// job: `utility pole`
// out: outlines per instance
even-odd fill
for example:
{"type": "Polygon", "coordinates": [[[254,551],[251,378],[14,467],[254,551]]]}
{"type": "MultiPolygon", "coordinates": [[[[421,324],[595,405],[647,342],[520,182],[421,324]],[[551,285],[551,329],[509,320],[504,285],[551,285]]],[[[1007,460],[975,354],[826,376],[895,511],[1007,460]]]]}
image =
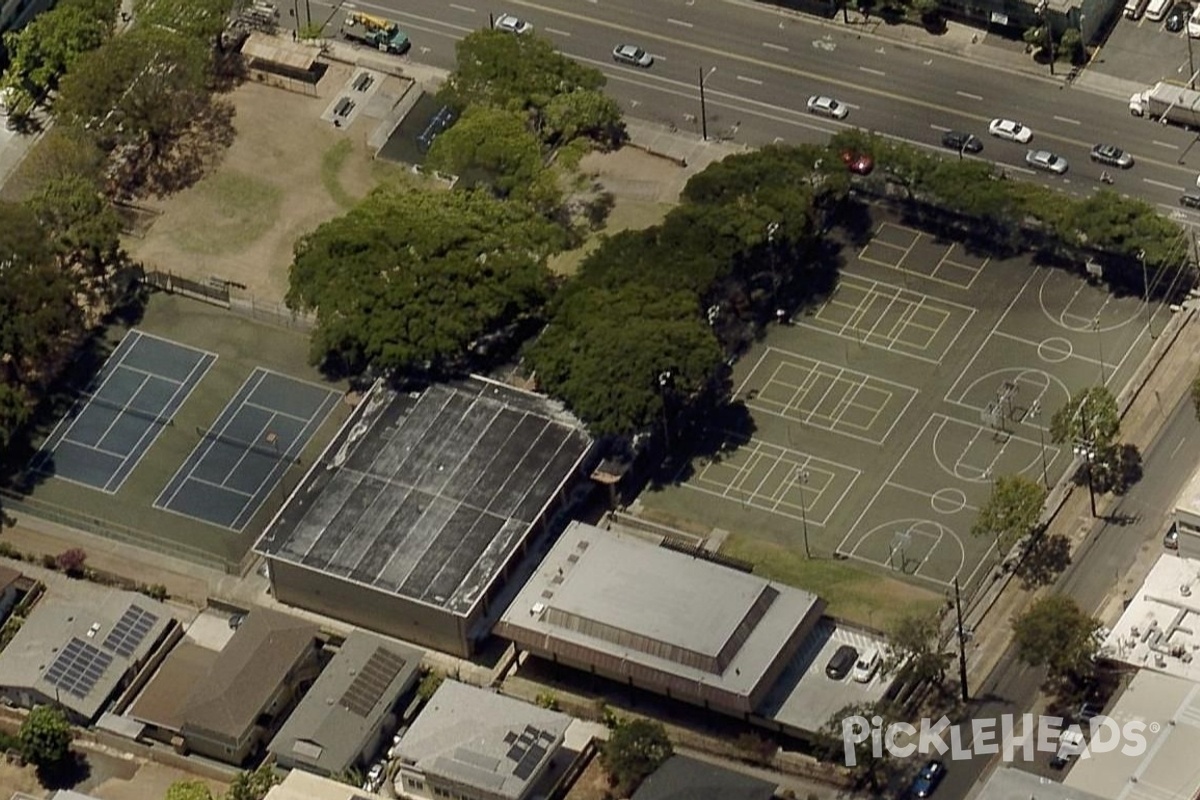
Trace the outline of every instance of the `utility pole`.
{"type": "Polygon", "coordinates": [[[795,469],[794,472],[794,480],[801,486],[801,503],[803,534],[803,540],[806,558],[811,559],[811,554],[809,546],[806,512],[807,501],[804,489],[808,482],[809,478],[809,474],[808,470],[795,469]]]}
{"type": "Polygon", "coordinates": [[[1192,44],[1190,32],[1186,31],[1186,24],[1185,27],[1185,38],[1187,42],[1188,55],[1189,59],[1189,68],[1191,76],[1189,80],[1189,89],[1195,89],[1195,83],[1196,71],[1194,62],[1192,44]]]}
{"type": "Polygon", "coordinates": [[[671,452],[671,442],[669,416],[667,401],[667,390],[674,374],[668,370],[661,372],[658,376],[658,382],[663,410],[663,418],[665,442],[668,454],[671,452]]]}
{"type": "Polygon", "coordinates": [[[706,105],[705,98],[705,83],[706,77],[702,66],[698,68],[699,82],[699,89],[700,105],[702,128],[702,137],[704,141],[708,141],[707,130],[706,105]]]}
{"type": "Polygon", "coordinates": [[[1076,455],[1084,458],[1087,466],[1086,471],[1092,518],[1098,518],[1096,506],[1093,473],[1093,465],[1096,454],[1094,437],[1088,434],[1088,419],[1086,409],[1087,398],[1085,397],[1080,406],[1081,438],[1074,445],[1073,450],[1076,455]]]}
{"type": "Polygon", "coordinates": [[[957,624],[957,631],[959,647],[959,661],[961,696],[964,703],[969,702],[968,676],[965,650],[966,642],[966,636],[963,624],[959,583],[956,576],[954,580],[955,601],[957,624]]]}

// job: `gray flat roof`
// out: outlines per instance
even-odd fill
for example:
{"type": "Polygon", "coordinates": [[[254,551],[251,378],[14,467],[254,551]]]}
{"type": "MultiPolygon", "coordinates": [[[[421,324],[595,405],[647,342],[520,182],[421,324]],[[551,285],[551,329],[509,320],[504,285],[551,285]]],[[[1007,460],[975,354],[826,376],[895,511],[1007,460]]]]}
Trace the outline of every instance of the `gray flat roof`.
{"type": "Polygon", "coordinates": [[[397,756],[402,764],[411,765],[427,776],[437,776],[486,791],[489,795],[510,798],[522,797],[548,761],[554,758],[572,721],[569,716],[451,680],[445,679],[400,742],[397,756]]]}
{"type": "Polygon", "coordinates": [[[271,742],[269,750],[277,755],[305,765],[324,774],[335,775],[349,768],[370,740],[374,738],[397,700],[415,684],[423,654],[421,650],[364,631],[355,631],[349,636],[271,742]]]}
{"type": "Polygon", "coordinates": [[[70,582],[65,593],[53,587],[35,606],[13,639],[0,653],[0,684],[8,687],[27,688],[59,702],[81,716],[94,720],[104,708],[121,680],[132,666],[142,661],[155,646],[171,622],[171,611],[163,604],[141,594],[97,586],[86,582],[70,582]]]}
{"type": "Polygon", "coordinates": [[[815,595],[711,562],[668,550],[637,536],[604,530],[576,521],[570,524],[502,617],[498,633],[511,637],[517,630],[522,639],[553,638],[742,695],[749,695],[760,683],[795,631],[822,602],[815,595]]]}
{"type": "Polygon", "coordinates": [[[975,800],[1051,800],[1103,800],[1103,798],[1085,791],[1026,772],[1014,766],[1001,765],[991,774],[975,796],[975,800]]]}
{"type": "Polygon", "coordinates": [[[567,479],[579,470],[593,443],[579,425],[551,400],[483,378],[474,377],[460,382],[431,386],[418,393],[400,393],[378,385],[368,393],[289,503],[266,530],[254,549],[261,554],[465,615],[479,599],[567,479]]]}

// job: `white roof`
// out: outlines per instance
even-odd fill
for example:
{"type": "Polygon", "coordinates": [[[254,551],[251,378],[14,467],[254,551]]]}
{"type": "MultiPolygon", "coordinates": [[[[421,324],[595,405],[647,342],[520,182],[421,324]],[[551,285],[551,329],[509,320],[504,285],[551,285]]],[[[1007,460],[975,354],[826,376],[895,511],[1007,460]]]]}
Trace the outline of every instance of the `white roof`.
{"type": "Polygon", "coordinates": [[[1200,561],[1167,553],[1160,556],[1143,583],[1103,643],[1104,654],[1110,658],[1141,668],[1154,670],[1200,683],[1200,561]]]}

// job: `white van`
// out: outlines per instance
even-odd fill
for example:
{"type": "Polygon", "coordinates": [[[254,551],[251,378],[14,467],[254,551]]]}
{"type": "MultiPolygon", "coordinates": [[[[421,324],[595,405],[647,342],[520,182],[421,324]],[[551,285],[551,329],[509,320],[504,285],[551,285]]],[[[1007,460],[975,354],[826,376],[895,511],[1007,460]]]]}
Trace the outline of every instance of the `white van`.
{"type": "Polygon", "coordinates": [[[1145,13],[1147,20],[1154,22],[1161,22],[1166,16],[1174,4],[1174,0],[1150,0],[1146,8],[1145,13]]]}
{"type": "Polygon", "coordinates": [[[1124,10],[1124,16],[1129,19],[1136,20],[1140,18],[1145,10],[1149,0],[1127,0],[1124,10]]]}

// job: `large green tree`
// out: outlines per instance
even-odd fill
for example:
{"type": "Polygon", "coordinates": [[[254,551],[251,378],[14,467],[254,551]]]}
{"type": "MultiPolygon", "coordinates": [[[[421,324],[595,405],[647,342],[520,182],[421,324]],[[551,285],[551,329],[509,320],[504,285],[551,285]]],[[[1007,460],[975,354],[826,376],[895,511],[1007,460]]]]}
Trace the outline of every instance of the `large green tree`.
{"type": "Polygon", "coordinates": [[[1031,666],[1046,666],[1052,678],[1077,678],[1087,675],[1092,669],[1092,661],[1098,649],[1096,633],[1100,627],[1099,621],[1084,612],[1073,599],[1063,595],[1049,595],[1039,600],[1013,622],[1014,637],[1020,659],[1031,666]]]}
{"type": "Polygon", "coordinates": [[[944,683],[946,673],[953,656],[941,647],[938,618],[934,615],[910,615],[899,618],[890,631],[888,639],[891,654],[885,667],[899,677],[919,682],[928,681],[940,686],[944,683]]]}
{"type": "Polygon", "coordinates": [[[297,242],[287,301],[291,309],[316,311],[319,324],[311,340],[314,361],[333,371],[357,372],[371,365],[383,370],[443,371],[463,364],[469,350],[486,337],[500,335],[539,310],[551,287],[545,257],[562,245],[562,232],[524,204],[498,200],[485,193],[378,189],[346,215],[326,223],[297,242]]]}
{"type": "Polygon", "coordinates": [[[28,93],[30,100],[40,100],[49,91],[57,87],[59,79],[72,68],[81,55],[97,48],[108,39],[115,21],[118,6],[115,0],[64,0],[56,6],[38,15],[24,27],[4,34],[4,44],[9,56],[9,63],[0,82],[7,89],[28,93]]]}
{"type": "Polygon", "coordinates": [[[673,755],[673,748],[662,723],[650,720],[638,718],[620,721],[611,732],[609,738],[600,748],[601,762],[620,796],[629,796],[642,780],[654,772],[663,763],[673,755]]]}
{"type": "Polygon", "coordinates": [[[1109,450],[1117,441],[1119,435],[1120,417],[1116,399],[1108,388],[1103,386],[1092,386],[1074,395],[1052,416],[1050,428],[1051,438],[1055,443],[1068,444],[1087,442],[1099,451],[1109,450]]]}
{"type": "Polygon", "coordinates": [[[62,763],[69,756],[72,737],[71,727],[65,715],[57,706],[41,705],[31,710],[18,731],[18,737],[24,758],[41,767],[62,763]]]}
{"type": "Polygon", "coordinates": [[[428,154],[428,166],[460,176],[468,182],[481,182],[491,187],[500,196],[527,202],[546,213],[562,203],[554,170],[545,165],[540,140],[530,131],[524,114],[503,109],[485,106],[471,106],[454,125],[436,138],[428,154]]]}
{"type": "Polygon", "coordinates": [[[252,771],[241,771],[230,784],[223,800],[263,800],[272,787],[279,783],[280,779],[273,766],[265,764],[252,771]]]}
{"type": "Polygon", "coordinates": [[[1048,493],[1042,484],[1019,475],[997,477],[987,500],[981,509],[971,529],[972,536],[993,538],[1000,553],[1007,553],[1018,540],[1032,532],[1038,523],[1048,493]]]}
{"type": "Polygon", "coordinates": [[[72,176],[47,181],[26,200],[27,207],[31,210],[48,237],[62,264],[69,266],[80,265],[93,280],[105,285],[110,270],[119,263],[121,251],[120,242],[121,222],[112,206],[102,194],[97,183],[83,176],[72,176]]]}

